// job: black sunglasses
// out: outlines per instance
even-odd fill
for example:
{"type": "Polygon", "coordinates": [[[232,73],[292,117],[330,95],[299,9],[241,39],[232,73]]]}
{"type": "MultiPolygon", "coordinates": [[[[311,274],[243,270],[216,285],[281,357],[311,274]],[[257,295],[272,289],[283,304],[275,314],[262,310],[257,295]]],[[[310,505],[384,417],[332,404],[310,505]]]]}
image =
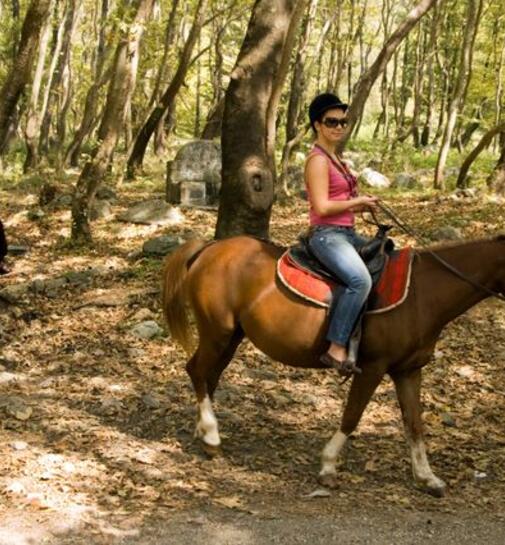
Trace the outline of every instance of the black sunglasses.
{"type": "Polygon", "coordinates": [[[331,128],[336,128],[340,126],[343,128],[346,128],[348,124],[348,120],[347,118],[343,118],[327,117],[322,122],[326,127],[331,128]]]}

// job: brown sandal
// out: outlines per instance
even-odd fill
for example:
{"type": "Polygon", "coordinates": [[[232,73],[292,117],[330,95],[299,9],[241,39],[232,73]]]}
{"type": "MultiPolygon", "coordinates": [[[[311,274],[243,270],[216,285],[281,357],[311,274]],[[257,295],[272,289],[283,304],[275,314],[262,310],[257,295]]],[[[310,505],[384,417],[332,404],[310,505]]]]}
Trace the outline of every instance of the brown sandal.
{"type": "Polygon", "coordinates": [[[333,368],[337,370],[339,374],[345,377],[349,377],[355,374],[361,374],[362,370],[356,366],[355,362],[348,360],[342,361],[336,359],[328,353],[324,353],[320,358],[320,362],[326,367],[333,368]]]}

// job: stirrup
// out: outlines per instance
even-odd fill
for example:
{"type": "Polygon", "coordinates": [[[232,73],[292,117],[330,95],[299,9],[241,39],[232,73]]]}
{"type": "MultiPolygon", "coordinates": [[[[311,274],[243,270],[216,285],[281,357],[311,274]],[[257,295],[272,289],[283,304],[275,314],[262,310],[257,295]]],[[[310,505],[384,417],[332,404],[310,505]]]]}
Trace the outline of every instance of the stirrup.
{"type": "Polygon", "coordinates": [[[348,359],[344,361],[338,360],[333,357],[328,353],[324,353],[320,358],[320,362],[326,367],[336,369],[341,376],[349,378],[354,374],[361,374],[362,372],[361,368],[358,367],[355,362],[348,359]]]}

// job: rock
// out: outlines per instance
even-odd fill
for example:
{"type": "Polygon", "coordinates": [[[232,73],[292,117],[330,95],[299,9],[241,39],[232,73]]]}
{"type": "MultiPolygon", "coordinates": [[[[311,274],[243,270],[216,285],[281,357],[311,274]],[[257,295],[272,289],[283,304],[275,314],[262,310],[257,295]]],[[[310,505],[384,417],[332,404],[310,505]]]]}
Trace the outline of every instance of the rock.
{"type": "Polygon", "coordinates": [[[441,417],[442,421],[443,424],[448,427],[457,427],[456,421],[455,420],[453,416],[449,413],[443,413],[441,417]]]}
{"type": "Polygon", "coordinates": [[[24,298],[27,294],[30,288],[30,283],[23,283],[21,284],[12,284],[0,290],[0,297],[10,303],[14,304],[18,302],[24,298]]]}
{"type": "Polygon", "coordinates": [[[17,381],[19,377],[16,373],[6,372],[8,371],[4,371],[0,372],[0,384],[8,384],[8,383],[17,381]]]}
{"type": "Polygon", "coordinates": [[[160,401],[150,394],[146,394],[141,397],[143,403],[147,408],[154,409],[158,409],[161,405],[160,401]]]}
{"type": "Polygon", "coordinates": [[[465,198],[476,198],[478,194],[478,189],[474,187],[468,187],[470,188],[458,189],[454,192],[458,197],[465,198]]]}
{"type": "Polygon", "coordinates": [[[391,186],[390,180],[385,176],[379,172],[367,167],[361,172],[359,178],[361,182],[367,186],[377,188],[387,188],[391,186]]]}
{"type": "Polygon", "coordinates": [[[12,397],[6,407],[7,413],[12,416],[19,420],[24,421],[30,418],[32,414],[32,408],[28,405],[20,398],[12,397]]]}
{"type": "Polygon", "coordinates": [[[102,186],[104,187],[99,188],[96,193],[95,198],[101,200],[106,200],[112,202],[116,201],[117,199],[117,195],[115,191],[111,188],[106,186],[102,186]]]}
{"type": "Polygon", "coordinates": [[[105,219],[109,218],[113,215],[111,205],[108,200],[95,199],[92,204],[89,211],[89,216],[91,221],[95,221],[99,219],[105,219]]]}
{"type": "Polygon", "coordinates": [[[147,340],[159,335],[164,331],[154,320],[148,320],[137,324],[130,329],[130,333],[140,338],[147,340]]]}
{"type": "Polygon", "coordinates": [[[106,415],[112,414],[122,410],[123,406],[120,400],[116,398],[106,398],[102,400],[99,409],[99,413],[106,415]]]}
{"type": "Polygon", "coordinates": [[[421,185],[415,176],[407,173],[401,173],[396,175],[393,182],[393,186],[400,189],[417,189],[421,187],[421,185]]]}
{"type": "Polygon", "coordinates": [[[450,226],[446,226],[435,230],[431,234],[431,239],[436,241],[449,240],[462,240],[463,238],[461,231],[457,228],[450,226]]]}
{"type": "Polygon", "coordinates": [[[11,448],[12,448],[17,451],[25,450],[28,448],[28,444],[26,442],[22,441],[14,441],[10,444],[11,448]]]}
{"type": "Polygon", "coordinates": [[[164,225],[168,224],[173,225],[179,224],[185,219],[178,208],[175,208],[160,199],[153,199],[136,204],[118,216],[119,221],[130,222],[140,224],[153,224],[164,225]]]}
{"type": "Polygon", "coordinates": [[[75,285],[84,285],[89,284],[97,272],[93,269],[89,269],[84,271],[70,271],[66,273],[63,278],[57,279],[59,280],[66,279],[70,284],[75,285]]]}
{"type": "Polygon", "coordinates": [[[166,200],[173,204],[182,204],[188,206],[194,205],[199,206],[213,205],[217,202],[221,183],[221,147],[219,143],[208,140],[196,140],[186,144],[179,149],[174,160],[167,164],[166,200]]]}
{"type": "Polygon", "coordinates": [[[142,249],[144,255],[149,256],[163,257],[172,252],[185,242],[181,237],[166,235],[162,235],[149,240],[144,243],[142,249]]]}
{"type": "Polygon", "coordinates": [[[475,373],[471,366],[462,366],[458,368],[455,371],[459,376],[464,378],[468,378],[472,377],[475,373]]]}
{"type": "Polygon", "coordinates": [[[476,471],[478,470],[474,471],[474,478],[476,482],[480,482],[484,481],[488,479],[488,477],[487,473],[480,471],[476,471]]]}
{"type": "Polygon", "coordinates": [[[132,317],[131,315],[131,320],[134,322],[140,322],[148,320],[153,318],[154,314],[150,309],[146,308],[140,308],[132,317]]]}
{"type": "Polygon", "coordinates": [[[71,194],[63,194],[59,196],[55,200],[54,204],[58,206],[65,207],[69,207],[72,205],[72,201],[73,199],[71,194]]]}
{"type": "Polygon", "coordinates": [[[133,347],[127,350],[128,355],[129,357],[134,359],[138,358],[142,358],[146,353],[144,349],[133,347]]]}
{"type": "Polygon", "coordinates": [[[29,251],[28,247],[19,245],[15,245],[9,244],[8,247],[8,254],[11,255],[16,256],[20,256],[24,255],[29,251]]]}
{"type": "Polygon", "coordinates": [[[45,216],[45,213],[40,209],[31,209],[33,210],[29,210],[27,214],[27,218],[32,221],[37,221],[41,219],[45,216]]]}

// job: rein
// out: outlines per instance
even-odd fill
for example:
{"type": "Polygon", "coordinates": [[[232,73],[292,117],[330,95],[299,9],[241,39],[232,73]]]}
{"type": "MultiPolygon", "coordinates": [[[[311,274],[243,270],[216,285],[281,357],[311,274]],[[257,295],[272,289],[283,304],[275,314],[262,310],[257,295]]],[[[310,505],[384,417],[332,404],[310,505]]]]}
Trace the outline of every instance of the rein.
{"type": "MultiPolygon", "coordinates": [[[[497,298],[505,302],[505,296],[500,293],[485,286],[467,276],[446,261],[433,251],[428,248],[424,250],[438,262],[448,270],[464,281],[468,283],[477,289],[497,298]]],[[[418,234],[409,226],[402,221],[384,201],[380,200],[377,205],[382,212],[398,227],[405,233],[412,237],[414,240],[424,246],[428,246],[429,244],[424,237],[418,234]]],[[[373,211],[370,211],[376,225],[380,225],[377,220],[373,211]]]]}

